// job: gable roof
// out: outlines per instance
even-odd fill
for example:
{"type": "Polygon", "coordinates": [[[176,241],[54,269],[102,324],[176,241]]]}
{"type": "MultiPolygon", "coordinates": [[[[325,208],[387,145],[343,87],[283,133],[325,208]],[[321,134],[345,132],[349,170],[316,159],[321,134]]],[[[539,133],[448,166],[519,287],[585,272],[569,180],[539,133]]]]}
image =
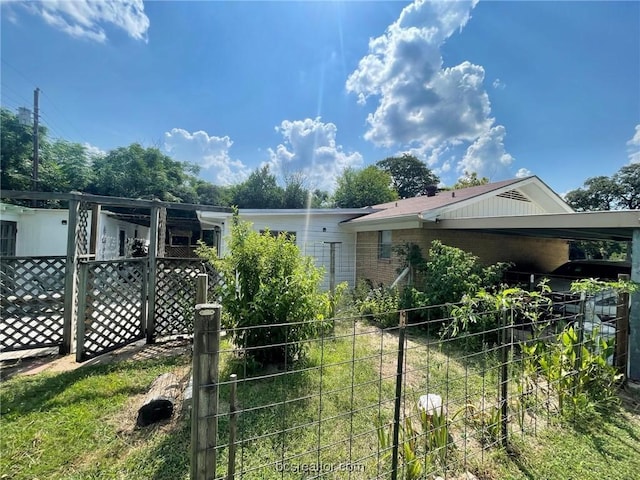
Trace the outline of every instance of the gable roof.
{"type": "Polygon", "coordinates": [[[554,192],[536,176],[524,177],[526,178],[513,179],[460,189],[439,192],[434,196],[421,196],[380,204],[373,206],[374,213],[350,220],[344,223],[353,224],[359,224],[385,222],[404,219],[427,220],[434,219],[438,215],[495,196],[514,199],[533,200],[538,203],[549,213],[572,212],[573,210],[554,192]]]}

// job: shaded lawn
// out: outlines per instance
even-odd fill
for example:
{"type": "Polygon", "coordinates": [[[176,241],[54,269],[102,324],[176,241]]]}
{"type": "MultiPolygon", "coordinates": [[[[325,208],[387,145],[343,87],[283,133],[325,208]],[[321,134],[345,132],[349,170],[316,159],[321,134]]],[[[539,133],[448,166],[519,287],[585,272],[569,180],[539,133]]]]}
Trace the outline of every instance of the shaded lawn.
{"type": "MultiPolygon", "coordinates": [[[[0,412],[2,416],[0,478],[31,479],[187,479],[189,475],[190,424],[188,419],[181,416],[163,424],[137,430],[132,428],[140,401],[155,377],[167,371],[188,372],[190,357],[186,356],[86,367],[70,372],[11,378],[0,386],[0,412]]],[[[270,405],[240,415],[239,436],[249,440],[239,445],[237,470],[244,469],[244,478],[302,478],[300,473],[280,474],[273,466],[279,459],[294,457],[297,463],[361,461],[366,467],[365,473],[353,473],[350,478],[388,478],[389,461],[380,461],[373,421],[377,414],[387,419],[392,416],[397,337],[392,334],[381,335],[367,326],[359,326],[356,339],[339,336],[350,329],[336,329],[338,336],[314,345],[304,365],[308,370],[260,380],[241,379],[238,388],[242,409],[270,405]],[[355,409],[354,416],[343,414],[355,409]]],[[[576,428],[540,421],[536,435],[512,435],[513,452],[508,453],[498,448],[482,449],[480,445],[454,449],[451,455],[458,473],[469,470],[482,479],[634,479],[640,471],[640,418],[636,404],[628,410],[622,408],[605,418],[598,416],[576,428]]],[[[491,391],[498,378],[491,357],[474,359],[452,348],[434,348],[430,340],[413,335],[409,338],[405,384],[408,402],[430,388],[445,388],[453,405],[461,405],[469,398],[476,400],[491,391]],[[490,367],[481,376],[475,364],[490,367]]],[[[245,375],[242,362],[228,354],[221,359],[221,380],[233,372],[245,375]]],[[[474,436],[472,426],[464,425],[452,429],[454,440],[460,443],[464,435],[474,436]]],[[[226,471],[227,448],[218,457],[218,475],[226,471]]],[[[226,417],[220,419],[220,436],[223,443],[229,430],[226,417]]],[[[219,392],[223,404],[228,395],[227,386],[219,392]]],[[[348,474],[335,473],[325,478],[348,478],[348,474]]]]}

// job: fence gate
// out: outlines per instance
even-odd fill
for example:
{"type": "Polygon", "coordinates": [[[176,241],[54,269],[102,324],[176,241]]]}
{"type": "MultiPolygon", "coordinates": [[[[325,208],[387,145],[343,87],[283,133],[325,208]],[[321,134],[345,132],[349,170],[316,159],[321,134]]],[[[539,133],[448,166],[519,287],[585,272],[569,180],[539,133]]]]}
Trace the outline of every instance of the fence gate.
{"type": "Polygon", "coordinates": [[[65,257],[3,257],[0,266],[1,313],[0,318],[0,351],[10,351],[50,347],[57,347],[61,345],[63,336],[65,257]]]}
{"type": "Polygon", "coordinates": [[[145,337],[147,298],[147,258],[121,260],[80,262],[79,275],[77,333],[77,345],[76,356],[78,361],[84,361],[138,340],[145,337]]]}
{"type": "Polygon", "coordinates": [[[205,273],[209,274],[209,298],[213,298],[213,289],[221,278],[209,263],[200,259],[178,258],[157,258],[154,326],[153,337],[157,338],[171,335],[188,334],[193,333],[193,308],[196,303],[196,281],[198,274],[205,273]]]}

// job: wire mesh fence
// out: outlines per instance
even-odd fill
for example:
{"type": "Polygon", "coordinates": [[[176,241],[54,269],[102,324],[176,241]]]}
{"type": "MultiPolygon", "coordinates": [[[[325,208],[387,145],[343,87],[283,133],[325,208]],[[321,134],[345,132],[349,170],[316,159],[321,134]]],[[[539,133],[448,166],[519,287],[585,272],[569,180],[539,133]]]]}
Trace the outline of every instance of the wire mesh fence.
{"type": "Polygon", "coordinates": [[[443,305],[384,313],[395,320],[395,327],[380,328],[380,317],[345,313],[319,326],[319,336],[292,340],[300,322],[250,327],[265,340],[251,345],[234,342],[245,329],[207,330],[213,323],[196,331],[193,362],[213,375],[208,382],[198,383],[194,372],[194,406],[196,396],[206,400],[208,410],[193,410],[192,426],[198,425],[200,440],[191,445],[206,465],[192,469],[192,478],[333,478],[454,478],[481,470],[485,457],[519,439],[524,441],[555,422],[580,422],[582,413],[614,391],[613,343],[619,316],[609,317],[595,306],[598,299],[573,299],[543,315],[523,316],[517,308],[486,310],[481,313],[494,321],[486,329],[459,332],[455,337],[441,334],[455,319],[451,315],[457,305],[443,305]],[[277,362],[269,363],[265,351],[283,353],[277,362]],[[271,341],[268,332],[277,329],[284,333],[278,341],[271,341]],[[565,313],[569,305],[577,307],[577,313],[565,313]]]}

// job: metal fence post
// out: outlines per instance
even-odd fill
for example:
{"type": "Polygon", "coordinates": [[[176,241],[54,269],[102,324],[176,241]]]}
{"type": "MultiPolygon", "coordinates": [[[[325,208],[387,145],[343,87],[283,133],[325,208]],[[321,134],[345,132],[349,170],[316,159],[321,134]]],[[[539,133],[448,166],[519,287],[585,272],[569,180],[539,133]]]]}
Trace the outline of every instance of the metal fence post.
{"type": "Polygon", "coordinates": [[[230,385],[230,408],[229,431],[229,446],[228,461],[227,480],[233,480],[235,475],[235,466],[236,448],[238,407],[237,404],[237,374],[231,374],[230,377],[231,384],[230,385]]]}
{"type": "MultiPolygon", "coordinates": [[[[578,395],[580,372],[582,368],[582,349],[584,342],[584,328],[586,296],[586,292],[582,291],[580,296],[578,320],[578,324],[577,331],[574,330],[577,336],[577,343],[574,347],[576,350],[576,357],[574,367],[574,398],[578,395]]],[[[575,421],[575,404],[574,402],[574,423],[575,421]]]]}
{"type": "Polygon", "coordinates": [[[194,324],[193,355],[193,383],[192,416],[191,421],[192,427],[191,476],[192,480],[210,480],[216,478],[218,414],[218,375],[220,332],[220,319],[221,307],[217,304],[198,304],[195,308],[194,324]]]}
{"type": "Polygon", "coordinates": [[[398,349],[396,379],[395,398],[394,410],[393,433],[392,467],[391,474],[391,480],[397,480],[398,477],[399,443],[400,417],[402,388],[405,340],[406,320],[406,311],[400,311],[398,337],[398,349]]]}
{"type": "Polygon", "coordinates": [[[509,380],[508,365],[508,351],[509,345],[507,332],[508,328],[507,319],[507,308],[502,308],[502,315],[501,350],[501,365],[500,386],[501,428],[501,440],[502,446],[506,448],[508,444],[508,417],[509,413],[508,408],[508,384],[509,380]]]}
{"type": "MultiPolygon", "coordinates": [[[[616,314],[616,320],[615,357],[615,364],[624,374],[626,378],[628,374],[627,370],[628,350],[629,320],[629,292],[623,292],[618,294],[618,304],[616,314]]],[[[618,281],[629,281],[630,277],[628,274],[618,274],[618,281]]]]}

